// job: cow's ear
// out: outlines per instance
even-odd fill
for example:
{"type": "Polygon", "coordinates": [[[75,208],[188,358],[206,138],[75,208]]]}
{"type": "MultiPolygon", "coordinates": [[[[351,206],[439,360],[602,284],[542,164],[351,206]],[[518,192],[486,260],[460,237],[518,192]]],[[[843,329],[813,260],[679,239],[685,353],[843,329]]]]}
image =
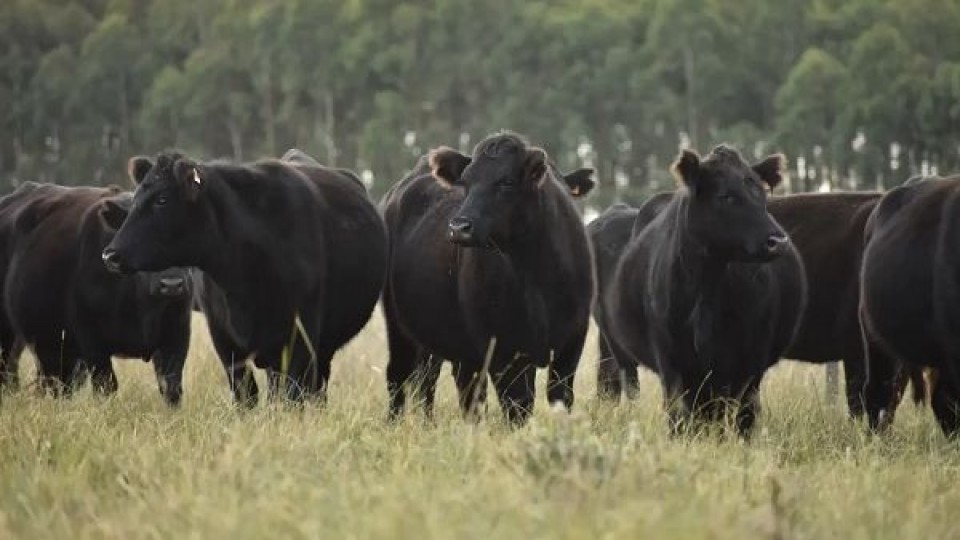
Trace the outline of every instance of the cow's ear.
{"type": "Polygon", "coordinates": [[[671,166],[671,172],[679,184],[687,187],[692,190],[696,188],[697,181],[699,177],[700,169],[700,157],[694,150],[684,149],[671,166]]]}
{"type": "Polygon", "coordinates": [[[184,189],[187,199],[192,202],[197,200],[204,188],[206,182],[204,172],[202,166],[189,159],[179,159],[174,166],[174,175],[177,180],[184,189]]]}
{"type": "Polygon", "coordinates": [[[532,182],[538,187],[542,186],[547,174],[548,166],[547,162],[548,158],[545,151],[537,147],[533,147],[526,150],[523,166],[523,175],[524,179],[532,182]]]}
{"type": "Polygon", "coordinates": [[[127,170],[128,176],[135,185],[139,185],[153,166],[153,162],[150,158],[143,156],[136,156],[128,159],[127,170]]]}
{"type": "Polygon", "coordinates": [[[98,218],[104,229],[111,231],[115,231],[120,229],[128,214],[128,208],[119,203],[115,200],[111,199],[106,199],[101,204],[98,210],[98,218]]]}
{"type": "Polygon", "coordinates": [[[428,155],[428,163],[430,167],[432,176],[442,184],[448,186],[458,183],[464,170],[470,163],[472,158],[446,146],[441,146],[430,151],[428,155]]]}
{"type": "Polygon", "coordinates": [[[752,166],[753,171],[769,186],[771,190],[781,183],[783,179],[783,173],[786,171],[787,163],[786,157],[782,154],[774,154],[757,163],[752,166]]]}
{"type": "Polygon", "coordinates": [[[574,197],[582,197],[588,194],[595,186],[595,182],[592,178],[594,171],[592,168],[580,168],[563,176],[564,183],[568,186],[570,194],[574,197]]]}

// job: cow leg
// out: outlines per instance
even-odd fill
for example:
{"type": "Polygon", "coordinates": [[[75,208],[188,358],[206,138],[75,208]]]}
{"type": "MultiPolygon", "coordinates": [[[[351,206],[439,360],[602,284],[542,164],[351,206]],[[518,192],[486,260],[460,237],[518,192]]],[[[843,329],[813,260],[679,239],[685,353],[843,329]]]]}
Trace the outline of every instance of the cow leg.
{"type": "Polygon", "coordinates": [[[91,357],[87,360],[91,375],[91,384],[95,392],[105,395],[115,394],[118,389],[118,383],[116,375],[113,368],[110,356],[96,356],[91,357]]]}
{"type": "Polygon", "coordinates": [[[760,376],[755,381],[751,381],[741,395],[736,404],[735,417],[736,428],[739,435],[744,438],[748,438],[752,433],[756,420],[759,415],[761,407],[759,397],[759,386],[760,376]]]}
{"type": "Polygon", "coordinates": [[[852,419],[858,419],[863,416],[865,409],[865,389],[867,378],[867,370],[866,361],[859,350],[855,353],[848,353],[843,363],[843,367],[845,383],[845,390],[849,413],[852,419]]]}
{"type": "Polygon", "coordinates": [[[173,407],[179,406],[182,398],[182,382],[186,351],[179,353],[167,351],[157,351],[151,359],[157,380],[159,392],[167,404],[173,407]]]}
{"type": "Polygon", "coordinates": [[[299,353],[304,355],[308,364],[304,379],[305,387],[307,389],[306,396],[312,401],[319,405],[325,405],[327,401],[327,390],[329,382],[333,357],[336,351],[330,347],[322,346],[315,350],[316,357],[311,356],[310,352],[305,349],[299,353]]]}
{"type": "MultiPolygon", "coordinates": [[[[536,368],[525,361],[510,361],[504,369],[497,370],[493,375],[493,381],[503,413],[510,424],[515,427],[519,427],[525,423],[533,411],[535,392],[535,384],[536,368]]],[[[572,405],[572,392],[570,397],[572,405]]]]}
{"type": "Polygon", "coordinates": [[[939,425],[944,434],[949,437],[956,437],[960,428],[960,382],[953,370],[945,370],[941,372],[937,382],[932,389],[931,405],[939,425]]]}
{"type": "Polygon", "coordinates": [[[85,373],[73,347],[58,336],[52,336],[45,338],[38,339],[34,346],[34,350],[38,363],[38,373],[41,387],[55,396],[69,397],[75,388],[81,380],[81,376],[85,373]]]}
{"type": "Polygon", "coordinates": [[[172,407],[178,407],[182,398],[182,383],[184,359],[157,353],[152,357],[152,362],[157,380],[159,391],[165,402],[172,407]]]}
{"type": "Polygon", "coordinates": [[[670,432],[672,436],[678,436],[689,432],[700,423],[704,414],[708,412],[703,406],[710,401],[710,396],[702,377],[696,379],[697,383],[692,389],[688,379],[695,379],[680,372],[674,368],[661,365],[659,367],[664,403],[667,414],[670,432]]]}
{"type": "Polygon", "coordinates": [[[23,347],[22,342],[18,339],[9,322],[4,315],[0,315],[0,392],[9,389],[16,389],[19,385],[19,360],[23,347]]]}
{"type": "Polygon", "coordinates": [[[424,414],[431,420],[433,417],[437,382],[440,375],[443,363],[442,358],[421,349],[418,353],[419,360],[418,361],[421,367],[418,377],[419,381],[418,388],[418,392],[423,403],[424,414]]]}
{"type": "Polygon", "coordinates": [[[303,403],[306,398],[311,397],[316,393],[314,389],[319,386],[319,379],[320,375],[318,367],[319,362],[311,354],[302,341],[298,339],[291,350],[287,350],[284,346],[277,347],[259,352],[255,362],[258,367],[263,367],[270,372],[272,366],[280,365],[280,370],[272,369],[280,380],[277,384],[279,395],[284,395],[286,400],[291,403],[303,403]],[[287,364],[283,365],[283,357],[287,357],[287,364]]]}
{"type": "MultiPolygon", "coordinates": [[[[549,367],[548,373],[547,392],[548,402],[552,405],[558,402],[562,403],[568,412],[572,410],[575,398],[574,389],[575,374],[579,363],[586,335],[586,328],[584,328],[580,336],[572,341],[565,347],[555,353],[553,361],[549,367]]],[[[617,369],[617,377],[619,377],[619,369],[617,369]]]]}
{"type": "Polygon", "coordinates": [[[897,389],[901,368],[900,363],[882,352],[876,346],[869,344],[867,352],[866,362],[867,368],[867,377],[863,393],[863,401],[868,421],[869,429],[877,431],[883,431],[892,423],[897,403],[897,389]]]}
{"type": "Polygon", "coordinates": [[[389,357],[386,369],[387,388],[389,397],[389,406],[388,417],[395,420],[404,413],[407,397],[407,387],[419,367],[420,356],[425,353],[419,350],[415,342],[405,335],[396,323],[391,315],[392,311],[389,307],[389,302],[385,302],[384,307],[386,316],[389,357]]]}
{"type": "Polygon", "coordinates": [[[235,403],[241,406],[249,408],[255,406],[258,401],[259,388],[255,380],[253,370],[246,361],[248,354],[234,347],[232,341],[227,332],[221,329],[208,318],[208,328],[214,348],[224,367],[230,389],[234,397],[235,403]]]}
{"type": "Polygon", "coordinates": [[[190,317],[183,317],[177,326],[172,327],[167,333],[166,337],[151,358],[158,385],[159,392],[167,404],[174,407],[179,406],[182,396],[182,385],[184,368],[189,346],[190,326],[190,317]]]}
{"type": "Polygon", "coordinates": [[[597,392],[598,398],[604,401],[618,402],[623,392],[622,383],[624,370],[623,370],[614,356],[603,332],[598,332],[598,344],[599,354],[597,366],[597,392]]]}
{"type": "Polygon", "coordinates": [[[19,388],[19,361],[24,347],[22,341],[17,339],[11,331],[0,336],[0,367],[0,393],[7,390],[14,390],[19,388]]]}
{"type": "Polygon", "coordinates": [[[689,409],[687,402],[687,396],[683,391],[682,377],[673,369],[666,370],[661,367],[660,372],[660,377],[665,411],[666,409],[669,428],[671,435],[676,436],[684,432],[686,428],[689,409]]]}
{"type": "Polygon", "coordinates": [[[636,366],[621,366],[621,383],[625,397],[629,400],[633,400],[637,398],[639,394],[639,368],[636,366]]]}
{"type": "Polygon", "coordinates": [[[460,407],[465,418],[475,421],[479,419],[481,409],[485,409],[487,389],[487,376],[481,376],[479,365],[472,363],[456,362],[453,367],[453,374],[458,392],[460,407]]]}
{"type": "Polygon", "coordinates": [[[235,362],[226,362],[224,365],[228,379],[228,381],[236,403],[247,408],[252,408],[257,404],[259,397],[259,389],[255,380],[253,368],[245,361],[239,361],[235,362]]]}

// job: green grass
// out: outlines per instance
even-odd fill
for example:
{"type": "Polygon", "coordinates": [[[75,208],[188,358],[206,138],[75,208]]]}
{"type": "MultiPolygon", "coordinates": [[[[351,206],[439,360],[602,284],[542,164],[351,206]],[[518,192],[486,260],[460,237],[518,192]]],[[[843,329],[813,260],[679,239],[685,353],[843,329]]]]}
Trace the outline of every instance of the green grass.
{"type": "Polygon", "coordinates": [[[822,368],[784,362],[769,375],[763,390],[764,411],[755,437],[747,443],[721,433],[675,439],[668,437],[654,376],[643,374],[641,400],[615,409],[595,401],[592,340],[579,373],[576,412],[571,416],[549,412],[541,396],[532,424],[515,432],[505,428],[495,407],[478,426],[460,420],[447,367],[441,380],[436,424],[430,426],[418,412],[397,425],[385,424],[386,397],[383,368],[387,353],[380,315],[336,360],[328,408],[296,410],[273,404],[243,413],[232,408],[223,373],[198,319],[182,410],[170,411],[162,403],[149,366],[138,361],[116,361],[122,390],[114,397],[102,400],[86,390],[66,402],[40,396],[29,387],[0,404],[0,538],[456,538],[460,539],[553,538],[960,538],[960,448],[942,438],[927,410],[904,404],[889,435],[874,438],[846,419],[842,407],[825,403],[822,368]]]}

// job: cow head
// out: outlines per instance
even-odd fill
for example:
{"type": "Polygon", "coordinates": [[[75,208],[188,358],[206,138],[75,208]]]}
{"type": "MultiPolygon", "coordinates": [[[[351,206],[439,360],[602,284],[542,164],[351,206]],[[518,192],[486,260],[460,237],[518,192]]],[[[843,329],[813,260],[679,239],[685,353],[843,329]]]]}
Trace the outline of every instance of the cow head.
{"type": "Polygon", "coordinates": [[[537,224],[534,214],[541,191],[554,174],[543,150],[530,146],[520,137],[509,133],[489,137],[477,145],[472,158],[448,148],[436,149],[429,154],[429,162],[434,178],[446,185],[461,185],[465,191],[465,198],[458,212],[448,223],[448,237],[450,241],[463,246],[492,247],[506,245],[522,236],[537,224]]]}
{"type": "Polygon", "coordinates": [[[680,184],[689,192],[686,220],[688,229],[696,241],[711,253],[724,259],[746,261],[768,261],[782,254],[788,247],[789,237],[766,210],[767,197],[764,185],[772,189],[781,182],[786,159],[780,154],[772,155],[753,165],[748,165],[736,150],[721,145],[717,147],[704,159],[692,150],[684,150],[673,165],[672,171],[680,184]]]}
{"type": "MultiPolygon", "coordinates": [[[[160,271],[150,272],[137,272],[133,277],[139,281],[140,288],[151,296],[166,297],[181,297],[190,294],[187,269],[172,267],[160,271]]],[[[115,237],[117,232],[122,226],[130,211],[132,200],[128,193],[105,199],[98,204],[97,213],[102,231],[103,243],[109,243],[115,237]]]]}
{"type": "MultiPolygon", "coordinates": [[[[206,216],[200,205],[205,186],[205,170],[203,166],[179,154],[162,152],[154,161],[143,156],[130,159],[128,170],[131,178],[137,185],[128,213],[114,238],[103,252],[103,261],[109,269],[122,273],[138,271],[158,271],[177,266],[191,266],[203,252],[202,238],[206,216]]],[[[120,211],[115,206],[105,218],[115,222],[120,211]]]]}

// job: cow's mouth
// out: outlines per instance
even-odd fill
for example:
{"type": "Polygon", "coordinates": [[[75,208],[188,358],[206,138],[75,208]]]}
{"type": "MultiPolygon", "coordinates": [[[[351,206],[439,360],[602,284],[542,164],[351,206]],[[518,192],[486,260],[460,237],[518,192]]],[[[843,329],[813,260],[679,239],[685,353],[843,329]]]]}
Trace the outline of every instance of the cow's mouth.
{"type": "Polygon", "coordinates": [[[464,238],[458,237],[451,233],[452,234],[448,234],[448,240],[452,243],[460,247],[477,248],[492,250],[496,248],[496,246],[491,240],[482,241],[473,237],[464,238]]]}

